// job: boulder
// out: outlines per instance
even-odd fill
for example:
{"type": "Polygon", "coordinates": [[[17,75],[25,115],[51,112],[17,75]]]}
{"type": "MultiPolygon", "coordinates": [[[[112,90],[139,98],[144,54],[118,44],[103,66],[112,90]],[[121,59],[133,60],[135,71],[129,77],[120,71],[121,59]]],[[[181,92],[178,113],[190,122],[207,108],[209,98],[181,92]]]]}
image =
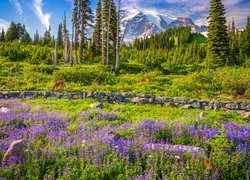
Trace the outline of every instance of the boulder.
{"type": "Polygon", "coordinates": [[[169,107],[178,108],[178,104],[173,102],[167,102],[166,104],[165,102],[163,106],[169,107]]]}
{"type": "Polygon", "coordinates": [[[18,158],[19,160],[24,161],[25,161],[25,151],[27,147],[27,145],[26,141],[22,139],[23,140],[17,140],[12,142],[8,149],[5,153],[3,158],[3,162],[7,162],[11,156],[12,158],[13,156],[18,158]]]}
{"type": "Polygon", "coordinates": [[[123,102],[124,100],[124,96],[121,94],[116,94],[114,97],[115,101],[118,102],[123,102]]]}
{"type": "Polygon", "coordinates": [[[92,108],[97,108],[95,109],[99,108],[102,109],[103,107],[103,103],[99,102],[98,103],[94,103],[89,106],[92,108]]]}

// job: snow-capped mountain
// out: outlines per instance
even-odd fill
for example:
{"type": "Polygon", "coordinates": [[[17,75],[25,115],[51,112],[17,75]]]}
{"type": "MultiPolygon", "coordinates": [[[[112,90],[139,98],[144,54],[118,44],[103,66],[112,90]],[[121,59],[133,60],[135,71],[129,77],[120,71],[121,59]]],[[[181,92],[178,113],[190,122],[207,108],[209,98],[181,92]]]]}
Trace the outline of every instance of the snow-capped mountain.
{"type": "Polygon", "coordinates": [[[182,17],[175,18],[175,19],[164,15],[153,12],[148,12],[138,11],[136,10],[132,11],[122,10],[121,13],[121,29],[124,37],[124,42],[130,42],[134,40],[136,38],[148,37],[154,34],[160,33],[170,28],[178,27],[183,26],[190,26],[192,30],[192,32],[196,32],[203,33],[207,31],[207,26],[199,26],[194,23],[190,18],[182,17]]]}

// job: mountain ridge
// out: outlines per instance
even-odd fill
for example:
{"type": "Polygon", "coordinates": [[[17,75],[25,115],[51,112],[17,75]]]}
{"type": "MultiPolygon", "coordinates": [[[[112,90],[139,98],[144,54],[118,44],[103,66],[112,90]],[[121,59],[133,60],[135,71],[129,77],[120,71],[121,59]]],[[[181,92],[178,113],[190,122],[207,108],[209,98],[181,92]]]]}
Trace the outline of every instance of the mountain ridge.
{"type": "Polygon", "coordinates": [[[195,24],[191,18],[185,17],[178,17],[174,19],[165,15],[158,13],[154,12],[134,11],[121,10],[121,30],[123,35],[123,39],[125,43],[131,42],[136,38],[141,38],[150,37],[151,35],[158,34],[168,29],[177,27],[186,26],[190,26],[193,33],[199,33],[206,34],[208,26],[199,26],[195,24]]]}

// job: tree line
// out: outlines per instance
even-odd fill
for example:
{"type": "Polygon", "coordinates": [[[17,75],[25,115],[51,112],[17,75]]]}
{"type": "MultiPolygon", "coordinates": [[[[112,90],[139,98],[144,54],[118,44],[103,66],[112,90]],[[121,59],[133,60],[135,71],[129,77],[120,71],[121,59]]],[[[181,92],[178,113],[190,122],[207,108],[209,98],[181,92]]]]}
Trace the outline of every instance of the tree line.
{"type": "Polygon", "coordinates": [[[235,27],[234,19],[227,26],[225,16],[225,8],[221,1],[215,0],[210,0],[210,9],[208,19],[209,25],[207,38],[200,34],[192,33],[190,27],[182,27],[171,29],[159,34],[154,35],[148,38],[140,39],[135,39],[133,43],[126,45],[122,45],[122,37],[120,29],[120,18],[121,0],[99,0],[96,9],[95,18],[91,9],[89,0],[73,0],[73,7],[72,16],[70,24],[72,25],[71,34],[67,27],[66,14],[64,13],[63,21],[59,24],[56,38],[51,35],[51,26],[41,37],[37,29],[32,40],[24,25],[12,22],[6,33],[3,28],[0,34],[0,41],[11,42],[16,41],[20,42],[6,45],[1,45],[0,55],[4,55],[13,56],[9,59],[21,60],[28,56],[33,63],[39,63],[39,61],[57,66],[60,63],[69,64],[71,65],[93,61],[102,63],[104,65],[110,65],[114,66],[116,71],[119,71],[120,59],[124,62],[133,61],[155,67],[168,67],[204,63],[207,68],[227,65],[250,66],[250,18],[248,17],[246,26],[241,32],[235,27]],[[93,33],[91,37],[88,36],[89,29],[93,29],[93,33]],[[29,55],[28,48],[31,51],[29,55]],[[21,50],[18,53],[17,49],[21,50]],[[18,46],[13,48],[11,46],[18,46]]]}

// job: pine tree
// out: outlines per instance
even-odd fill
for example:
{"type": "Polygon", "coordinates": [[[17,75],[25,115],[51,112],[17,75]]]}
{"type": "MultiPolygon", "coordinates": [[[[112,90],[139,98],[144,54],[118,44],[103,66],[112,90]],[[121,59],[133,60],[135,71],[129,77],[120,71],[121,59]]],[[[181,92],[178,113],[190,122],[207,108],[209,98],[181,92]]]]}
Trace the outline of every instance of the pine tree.
{"type": "Polygon", "coordinates": [[[234,36],[236,32],[236,31],[234,19],[234,17],[232,21],[231,34],[234,36]]]}
{"type": "Polygon", "coordinates": [[[216,65],[223,66],[227,63],[229,47],[229,40],[227,30],[225,14],[225,10],[224,6],[221,1],[222,0],[210,0],[210,7],[208,19],[209,23],[208,32],[208,66],[212,65],[216,65]]]}
{"type": "Polygon", "coordinates": [[[44,34],[43,45],[46,45],[51,46],[51,40],[52,42],[51,33],[51,26],[49,26],[49,30],[46,30],[44,34]]]}
{"type": "Polygon", "coordinates": [[[40,37],[37,29],[36,32],[34,36],[34,44],[37,45],[38,44],[40,40],[40,37]]]}
{"type": "Polygon", "coordinates": [[[94,30],[92,38],[92,45],[95,49],[94,55],[97,56],[101,55],[102,41],[102,5],[101,7],[102,3],[100,2],[103,0],[99,0],[97,6],[96,13],[96,17],[95,21],[94,30]]]}
{"type": "Polygon", "coordinates": [[[2,30],[0,37],[0,41],[5,41],[5,32],[3,27],[2,30]]]}
{"type": "Polygon", "coordinates": [[[7,40],[5,41],[11,41],[18,40],[18,36],[19,34],[16,24],[13,22],[11,22],[11,24],[6,33],[5,39],[7,40]]]}
{"type": "Polygon", "coordinates": [[[63,45],[63,27],[61,22],[58,27],[57,40],[57,44],[60,49],[63,45]]]}
{"type": "Polygon", "coordinates": [[[83,57],[83,49],[86,48],[87,42],[87,36],[86,38],[87,33],[87,29],[90,25],[91,27],[93,22],[93,17],[91,7],[90,9],[90,4],[89,0],[80,0],[79,3],[79,10],[80,18],[79,20],[81,25],[80,26],[80,35],[81,39],[80,44],[80,61],[82,61],[83,57]]]}

